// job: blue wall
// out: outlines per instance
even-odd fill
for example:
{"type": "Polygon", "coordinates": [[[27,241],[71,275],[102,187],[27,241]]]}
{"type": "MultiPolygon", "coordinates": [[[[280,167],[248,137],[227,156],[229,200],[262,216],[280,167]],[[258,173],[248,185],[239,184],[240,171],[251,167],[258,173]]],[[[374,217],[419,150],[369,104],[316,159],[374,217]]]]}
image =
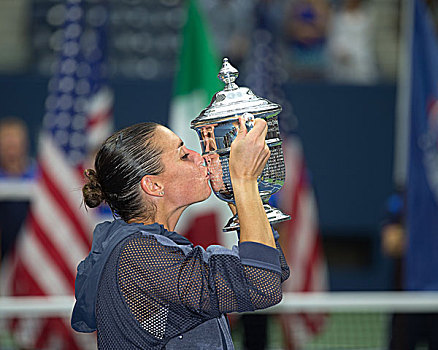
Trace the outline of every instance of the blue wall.
{"type": "Polygon", "coordinates": [[[395,86],[374,86],[370,87],[321,85],[315,86],[303,86],[291,85],[287,92],[299,122],[298,131],[302,138],[308,166],[313,175],[320,205],[320,219],[324,229],[348,229],[373,228],[380,217],[383,203],[391,188],[392,183],[393,135],[395,100],[395,86]]]}
{"type": "Polygon", "coordinates": [[[329,260],[330,282],[332,290],[379,290],[391,288],[391,262],[383,257],[380,246],[380,232],[379,227],[384,214],[384,204],[393,188],[392,177],[395,109],[396,90],[394,85],[357,86],[309,85],[288,85],[287,94],[298,119],[298,132],[302,138],[306,159],[311,172],[319,206],[321,226],[326,254],[329,260]]]}
{"type": "MultiPolygon", "coordinates": [[[[393,133],[396,88],[392,85],[364,86],[338,86],[323,84],[288,84],[286,88],[286,94],[292,104],[294,112],[298,119],[298,133],[302,138],[306,159],[311,173],[319,204],[321,228],[330,268],[330,283],[333,290],[367,290],[388,288],[389,262],[382,258],[380,251],[379,226],[382,216],[384,203],[392,188],[393,133]]],[[[172,81],[128,81],[118,80],[111,82],[115,93],[114,111],[116,127],[120,128],[140,121],[153,120],[165,123],[167,119],[168,106],[172,93],[172,81]]],[[[36,136],[44,114],[44,102],[47,91],[47,79],[35,76],[0,76],[0,117],[17,114],[29,123],[34,154],[36,136]]]]}

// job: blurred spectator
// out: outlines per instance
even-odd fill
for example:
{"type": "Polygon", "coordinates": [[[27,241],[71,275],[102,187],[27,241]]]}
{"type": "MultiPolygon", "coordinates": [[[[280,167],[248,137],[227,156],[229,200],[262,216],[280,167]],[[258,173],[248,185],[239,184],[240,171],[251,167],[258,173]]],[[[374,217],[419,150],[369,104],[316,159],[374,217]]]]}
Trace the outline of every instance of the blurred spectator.
{"type": "MultiPolygon", "coordinates": [[[[401,189],[397,189],[388,199],[386,205],[386,213],[381,232],[382,244],[382,250],[384,254],[392,259],[394,264],[392,289],[398,291],[404,290],[404,263],[406,252],[406,234],[405,227],[406,205],[405,192],[401,189]]],[[[415,349],[417,345],[426,343],[429,349],[438,349],[438,313],[397,313],[392,315],[390,329],[388,349],[393,350],[408,350],[415,349]]]]}
{"type": "Polygon", "coordinates": [[[333,14],[329,25],[327,51],[328,56],[327,75],[329,79],[339,83],[370,84],[376,82],[378,75],[376,66],[376,62],[374,46],[373,17],[369,6],[363,0],[343,0],[340,9],[333,14]]]}
{"type": "Polygon", "coordinates": [[[253,13],[254,5],[252,1],[242,0],[204,0],[199,2],[207,17],[210,31],[214,40],[215,48],[218,54],[222,57],[228,57],[235,67],[239,67],[243,61],[250,47],[251,41],[251,34],[254,24],[252,20],[254,16],[248,16],[253,13]]]}
{"type": "MultiPolygon", "coordinates": [[[[27,127],[21,119],[14,117],[0,118],[0,181],[21,180],[32,180],[35,176],[35,165],[31,160],[28,154],[28,149],[29,143],[27,127]]],[[[1,249],[1,259],[12,249],[20,228],[26,217],[29,205],[29,198],[17,197],[15,198],[0,196],[0,227],[1,249]]]]}
{"type": "Polygon", "coordinates": [[[34,169],[31,164],[28,154],[28,134],[27,127],[21,119],[14,117],[8,117],[0,120],[0,177],[17,177],[32,178],[34,174],[34,169]]]}
{"type": "Polygon", "coordinates": [[[384,220],[381,231],[381,242],[383,254],[392,259],[394,263],[394,271],[392,284],[391,288],[398,291],[403,290],[403,283],[402,279],[403,273],[403,268],[402,266],[406,243],[404,223],[405,219],[405,202],[403,190],[398,189],[389,197],[386,203],[386,211],[384,220]]]}
{"type": "Polygon", "coordinates": [[[288,67],[293,79],[318,79],[323,78],[325,72],[326,60],[326,49],[327,27],[330,16],[330,8],[326,0],[293,0],[285,7],[283,24],[284,30],[286,50],[286,60],[288,67]]]}
{"type": "MultiPolygon", "coordinates": [[[[404,224],[405,218],[405,202],[403,190],[398,189],[389,197],[386,203],[385,216],[381,231],[381,245],[383,254],[391,258],[393,265],[393,273],[391,287],[392,290],[403,291],[403,258],[405,254],[405,247],[406,241],[404,224]]],[[[402,349],[402,344],[405,340],[402,335],[406,327],[407,314],[394,314],[391,318],[391,323],[389,331],[389,349],[402,349]]]]}

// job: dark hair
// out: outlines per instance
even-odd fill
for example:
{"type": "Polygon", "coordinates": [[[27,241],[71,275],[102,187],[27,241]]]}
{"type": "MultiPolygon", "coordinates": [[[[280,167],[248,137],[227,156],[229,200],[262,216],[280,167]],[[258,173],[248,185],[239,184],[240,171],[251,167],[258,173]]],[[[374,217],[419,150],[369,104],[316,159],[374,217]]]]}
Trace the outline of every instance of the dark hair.
{"type": "Polygon", "coordinates": [[[108,204],[114,215],[121,217],[125,221],[135,218],[153,219],[157,208],[152,204],[145,201],[142,197],[140,186],[141,179],[146,175],[159,175],[164,169],[161,160],[162,150],[157,147],[154,141],[154,136],[158,124],[150,122],[145,122],[128,127],[115,133],[104,142],[97,154],[95,160],[95,170],[91,169],[85,170],[84,174],[88,180],[82,190],[85,204],[91,208],[97,207],[104,201],[108,204]]]}

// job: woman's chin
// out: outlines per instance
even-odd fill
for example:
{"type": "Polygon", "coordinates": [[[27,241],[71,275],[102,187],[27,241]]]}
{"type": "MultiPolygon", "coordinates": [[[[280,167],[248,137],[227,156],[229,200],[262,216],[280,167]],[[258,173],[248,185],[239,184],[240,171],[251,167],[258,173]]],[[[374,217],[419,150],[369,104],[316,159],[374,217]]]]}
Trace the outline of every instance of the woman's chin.
{"type": "Polygon", "coordinates": [[[203,199],[200,201],[204,201],[208,199],[211,195],[212,191],[210,187],[208,185],[208,187],[205,194],[203,199]]]}
{"type": "Polygon", "coordinates": [[[208,185],[208,187],[200,198],[196,203],[205,201],[206,200],[210,197],[212,192],[210,187],[208,185]]]}

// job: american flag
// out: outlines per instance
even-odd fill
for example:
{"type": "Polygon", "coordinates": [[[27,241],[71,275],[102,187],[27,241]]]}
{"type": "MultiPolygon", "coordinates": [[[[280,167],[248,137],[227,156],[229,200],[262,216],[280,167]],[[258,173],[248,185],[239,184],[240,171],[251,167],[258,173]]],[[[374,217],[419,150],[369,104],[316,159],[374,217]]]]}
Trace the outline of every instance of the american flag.
{"type": "MultiPolygon", "coordinates": [[[[283,142],[283,147],[286,169],[286,178],[285,183],[277,198],[277,203],[280,208],[291,216],[292,220],[281,223],[278,228],[281,238],[281,244],[284,249],[285,256],[292,271],[291,276],[283,285],[283,292],[320,292],[328,290],[328,280],[326,263],[322,251],[321,240],[318,223],[318,211],[315,196],[309,178],[306,166],[301,143],[298,137],[289,135],[283,142]]],[[[289,350],[299,348],[313,335],[318,333],[324,325],[325,315],[319,314],[302,314],[298,315],[285,315],[281,317],[284,331],[286,346],[289,350]]]]}
{"type": "MultiPolygon", "coordinates": [[[[108,135],[112,127],[112,95],[104,83],[105,68],[104,64],[106,36],[105,31],[108,13],[105,2],[86,3],[81,0],[67,0],[65,4],[64,37],[55,74],[49,82],[44,123],[39,140],[37,160],[38,164],[38,178],[28,217],[9,261],[2,266],[2,288],[5,295],[20,296],[73,295],[77,264],[88,254],[91,244],[91,234],[95,222],[92,211],[86,212],[82,205],[81,187],[83,183],[82,170],[88,166],[96,148],[108,135]]],[[[14,321],[12,327],[17,342],[22,348],[67,349],[86,349],[90,340],[73,332],[70,327],[70,320],[53,318],[44,320],[32,319],[14,321]]]]}
{"type": "MultiPolygon", "coordinates": [[[[247,79],[248,84],[257,95],[282,105],[283,109],[279,117],[286,171],[286,177],[284,186],[272,199],[274,205],[279,207],[282,211],[290,215],[292,219],[278,225],[281,243],[287,261],[291,269],[291,276],[283,285],[283,292],[312,292],[325,291],[328,287],[327,270],[325,261],[322,251],[318,220],[317,204],[308,173],[300,140],[294,131],[297,123],[292,111],[292,107],[286,97],[281,85],[287,80],[287,74],[282,68],[282,64],[275,38],[275,28],[271,27],[277,22],[269,18],[269,2],[261,2],[255,7],[257,24],[253,39],[253,51],[251,57],[254,57],[247,79]]],[[[318,333],[324,323],[324,315],[299,314],[301,315],[282,315],[281,320],[284,332],[285,348],[290,349],[300,348],[312,334],[318,333]]]]}

